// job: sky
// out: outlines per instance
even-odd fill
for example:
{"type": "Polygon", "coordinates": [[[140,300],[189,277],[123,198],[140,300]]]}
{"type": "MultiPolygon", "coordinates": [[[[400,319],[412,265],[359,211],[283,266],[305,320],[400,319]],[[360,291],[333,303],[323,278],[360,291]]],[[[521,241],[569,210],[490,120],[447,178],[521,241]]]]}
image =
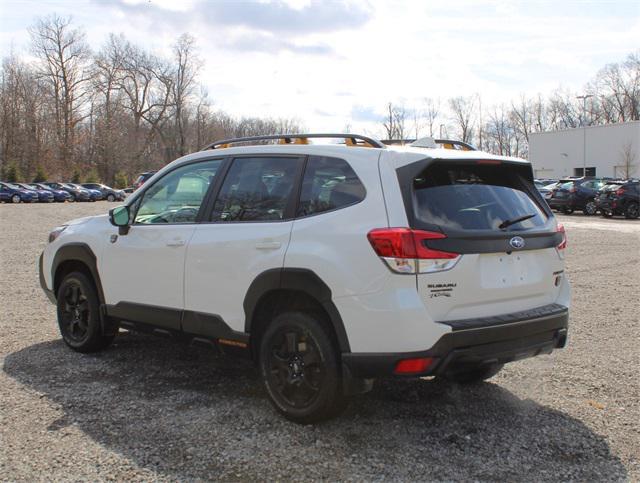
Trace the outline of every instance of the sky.
{"type": "Polygon", "coordinates": [[[110,32],[124,34],[128,39],[156,53],[166,56],[178,36],[186,31],[195,37],[203,66],[200,77],[214,106],[236,116],[288,117],[300,119],[309,131],[341,131],[348,126],[354,131],[375,133],[388,102],[404,105],[408,110],[421,109],[425,98],[441,99],[443,107],[449,97],[480,94],[484,106],[509,102],[521,95],[546,95],[559,87],[579,91],[605,64],[622,61],[629,53],[640,50],[640,0],[535,0],[523,1],[479,0],[397,0],[393,1],[363,0],[344,1],[278,0],[239,1],[219,0],[66,0],[56,1],[0,0],[0,56],[5,56],[12,51],[28,56],[29,36],[27,30],[37,17],[53,13],[73,17],[74,24],[84,29],[91,47],[98,51],[110,32]]]}

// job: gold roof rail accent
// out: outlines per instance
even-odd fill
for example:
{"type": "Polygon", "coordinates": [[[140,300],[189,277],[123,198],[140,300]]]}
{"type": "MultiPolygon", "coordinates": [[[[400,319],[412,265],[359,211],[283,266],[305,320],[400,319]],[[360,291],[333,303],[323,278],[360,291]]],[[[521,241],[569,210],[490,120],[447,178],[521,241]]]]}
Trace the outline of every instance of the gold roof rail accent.
{"type": "Polygon", "coordinates": [[[279,144],[293,144],[304,145],[309,144],[309,138],[323,138],[344,139],[346,146],[386,149],[386,145],[379,141],[359,134],[331,133],[308,133],[306,134],[294,134],[272,135],[245,137],[228,139],[217,141],[206,146],[202,150],[229,148],[233,144],[243,143],[249,144],[255,141],[264,141],[268,140],[275,141],[279,144]]]}

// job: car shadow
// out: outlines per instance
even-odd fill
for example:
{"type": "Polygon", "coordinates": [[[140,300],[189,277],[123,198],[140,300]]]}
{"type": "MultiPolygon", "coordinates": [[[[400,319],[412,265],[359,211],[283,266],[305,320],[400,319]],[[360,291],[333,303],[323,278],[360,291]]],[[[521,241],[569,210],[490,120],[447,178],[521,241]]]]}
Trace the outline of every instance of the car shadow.
{"type": "Polygon", "coordinates": [[[3,372],[52,401],[65,414],[42,430],[57,432],[72,424],[108,450],[119,453],[137,465],[172,479],[283,479],[506,480],[578,480],[625,479],[626,471],[619,459],[612,454],[605,439],[574,418],[528,399],[520,399],[494,382],[464,387],[427,380],[387,380],[378,382],[371,393],[354,398],[349,408],[338,418],[319,425],[301,426],[285,421],[271,408],[251,362],[217,355],[213,350],[126,332],[108,350],[91,356],[72,352],[60,341],[41,342],[5,356],[3,372]]]}

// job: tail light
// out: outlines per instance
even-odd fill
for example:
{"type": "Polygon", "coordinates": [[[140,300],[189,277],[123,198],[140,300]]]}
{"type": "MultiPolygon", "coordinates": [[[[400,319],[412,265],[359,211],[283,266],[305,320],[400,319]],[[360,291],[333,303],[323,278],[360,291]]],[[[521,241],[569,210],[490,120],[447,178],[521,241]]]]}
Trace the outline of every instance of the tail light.
{"type": "Polygon", "coordinates": [[[570,193],[574,193],[577,192],[577,188],[574,186],[572,186],[569,190],[570,193]]]}
{"type": "Polygon", "coordinates": [[[417,230],[406,228],[382,228],[371,230],[367,236],[369,241],[375,252],[387,265],[393,272],[406,274],[439,272],[453,268],[462,256],[458,254],[430,248],[425,244],[425,240],[442,239],[447,237],[442,233],[417,230]]]}
{"type": "Polygon", "coordinates": [[[626,191],[624,187],[620,187],[622,188],[617,189],[615,194],[617,195],[615,196],[622,196],[626,191]]]}
{"type": "Polygon", "coordinates": [[[563,224],[558,224],[557,227],[557,232],[561,234],[562,235],[562,239],[560,243],[555,247],[559,250],[565,250],[567,247],[567,238],[565,229],[563,224]]]}

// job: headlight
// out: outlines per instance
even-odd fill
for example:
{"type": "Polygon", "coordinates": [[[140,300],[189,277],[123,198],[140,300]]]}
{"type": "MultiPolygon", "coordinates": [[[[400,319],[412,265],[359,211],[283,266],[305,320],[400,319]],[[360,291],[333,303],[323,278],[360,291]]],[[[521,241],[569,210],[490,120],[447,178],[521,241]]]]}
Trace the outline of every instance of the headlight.
{"type": "Polygon", "coordinates": [[[68,226],[64,225],[54,229],[54,230],[50,232],[48,239],[49,243],[50,243],[56,240],[60,235],[67,227],[68,226]]]}

